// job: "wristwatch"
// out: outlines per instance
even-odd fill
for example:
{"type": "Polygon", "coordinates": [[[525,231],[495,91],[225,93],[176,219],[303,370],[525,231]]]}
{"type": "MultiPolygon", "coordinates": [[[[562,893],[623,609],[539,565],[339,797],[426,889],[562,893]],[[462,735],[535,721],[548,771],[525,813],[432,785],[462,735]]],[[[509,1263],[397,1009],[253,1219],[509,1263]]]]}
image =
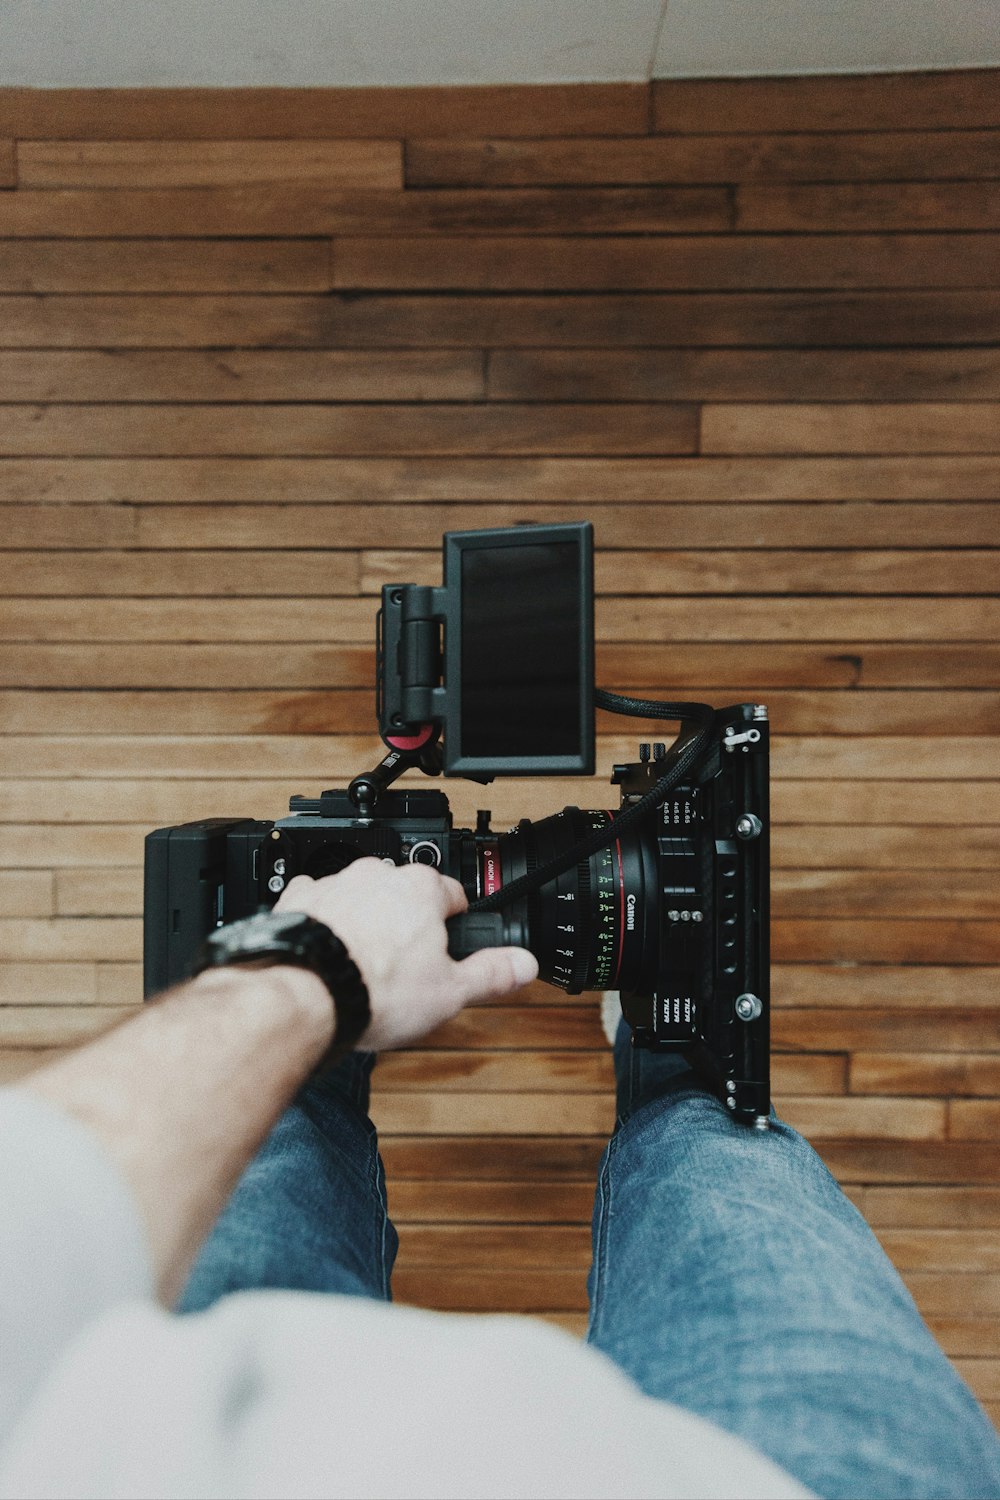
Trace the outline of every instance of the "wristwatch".
{"type": "Polygon", "coordinates": [[[192,972],[192,978],[207,969],[267,959],[308,969],[322,980],[332,996],[336,1020],[333,1041],[317,1068],[319,1072],[351,1050],[366,1030],[371,1017],[369,992],[343,941],[325,924],[297,911],[265,911],[215,929],[203,943],[192,972]]]}

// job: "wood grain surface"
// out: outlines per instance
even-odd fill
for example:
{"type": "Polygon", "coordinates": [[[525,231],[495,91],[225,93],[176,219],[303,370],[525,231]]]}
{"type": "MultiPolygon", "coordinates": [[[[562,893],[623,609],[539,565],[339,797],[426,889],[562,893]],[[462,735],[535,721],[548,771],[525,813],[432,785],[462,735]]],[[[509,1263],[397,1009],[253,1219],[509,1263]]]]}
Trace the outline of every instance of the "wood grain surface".
{"type": "MultiPolygon", "coordinates": [[[[374,755],[373,618],[383,581],[437,582],[444,529],[590,518],[596,527],[598,680],[610,687],[769,705],[774,731],[774,1089],[779,1110],[812,1141],[880,1237],[943,1345],[996,1419],[999,1413],[1000,1031],[995,1003],[1000,965],[1000,599],[1000,96],[993,71],[917,75],[672,81],[643,85],[448,90],[0,91],[0,518],[0,1080],[11,1080],[128,1015],[140,1004],[142,841],[150,827],[211,815],[279,816],[289,795],[345,781],[374,755]]],[[[374,1103],[401,1240],[396,1297],[437,1307],[528,1311],[582,1332],[594,1173],[614,1112],[612,1064],[593,998],[532,986],[512,1004],[478,1006],[376,1070],[374,1103]]],[[[599,777],[449,788],[461,825],[485,798],[499,826],[571,803],[608,804],[607,769],[656,729],[599,715],[599,777]]]]}

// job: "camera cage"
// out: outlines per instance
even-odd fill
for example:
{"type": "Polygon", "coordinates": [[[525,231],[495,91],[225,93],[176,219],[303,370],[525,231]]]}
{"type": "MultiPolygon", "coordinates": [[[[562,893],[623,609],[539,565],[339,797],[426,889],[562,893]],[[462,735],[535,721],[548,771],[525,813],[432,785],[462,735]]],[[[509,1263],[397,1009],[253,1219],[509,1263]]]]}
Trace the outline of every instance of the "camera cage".
{"type": "Polygon", "coordinates": [[[199,931],[222,923],[229,896],[253,911],[258,856],[250,853],[255,840],[284,838],[283,827],[318,820],[378,830],[380,819],[409,815],[409,807],[448,802],[441,793],[388,790],[410,768],[485,782],[497,775],[590,774],[594,758],[594,709],[636,718],[679,722],[673,744],[641,745],[639,764],[615,766],[611,782],[621,788],[621,809],[559,855],[469,902],[468,913],[449,922],[449,951],[457,958],[501,941],[501,914],[605,849],[620,848],[623,835],[646,828],[682,884],[662,886],[663,911],[684,978],[652,996],[653,1009],[623,991],[622,1008],[636,1046],[657,1050],[684,1047],[739,1121],[764,1128],[769,1112],[769,984],[768,732],[766,707],[745,703],[718,710],[706,704],[627,697],[593,687],[593,583],[592,528],[588,525],[447,534],[445,586],[386,585],[378,618],[376,691],[378,723],[388,752],[374,769],[355,777],[345,792],[329,791],[317,799],[292,798],[289,819],[275,824],[221,818],[157,831],[146,837],[145,986],[147,997],[179,978],[199,931]],[[572,758],[467,757],[455,751],[455,727],[461,723],[462,673],[454,668],[462,626],[461,560],[467,551],[502,543],[516,548],[536,542],[540,535],[577,547],[578,672],[582,751],[572,758]],[[711,914],[682,909],[683,893],[700,887],[704,878],[714,893],[711,914]],[[712,1015],[697,1013],[701,965],[713,965],[712,1015]],[[711,823],[697,850],[688,836],[702,797],[707,796],[711,823]],[[713,930],[711,961],[683,919],[699,920],[710,914],[713,930]],[[734,912],[738,913],[740,964],[726,967],[734,912]]]}

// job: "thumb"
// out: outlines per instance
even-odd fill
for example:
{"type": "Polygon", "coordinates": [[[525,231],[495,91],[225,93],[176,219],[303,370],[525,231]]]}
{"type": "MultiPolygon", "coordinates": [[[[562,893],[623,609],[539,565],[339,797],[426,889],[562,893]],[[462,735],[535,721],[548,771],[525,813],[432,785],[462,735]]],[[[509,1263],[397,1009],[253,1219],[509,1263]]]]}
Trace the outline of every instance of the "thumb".
{"type": "Polygon", "coordinates": [[[516,947],[482,949],[456,964],[455,974],[464,1004],[510,994],[534,980],[538,974],[538,962],[528,950],[516,947]]]}

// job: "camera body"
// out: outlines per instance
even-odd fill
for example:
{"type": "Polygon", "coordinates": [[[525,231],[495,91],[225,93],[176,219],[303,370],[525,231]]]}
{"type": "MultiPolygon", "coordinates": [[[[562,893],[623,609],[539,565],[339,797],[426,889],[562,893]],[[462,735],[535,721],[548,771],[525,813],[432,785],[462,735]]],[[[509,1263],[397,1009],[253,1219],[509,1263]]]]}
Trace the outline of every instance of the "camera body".
{"type": "Polygon", "coordinates": [[[769,1111],[769,899],[768,720],[763,705],[708,706],[627,698],[593,688],[593,530],[587,523],[446,534],[443,587],[386,585],[377,631],[376,704],[386,754],[345,788],[292,799],[288,816],[272,821],[215,818],[154,831],[146,839],[143,982],[148,997],[188,977],[211,930],[273,906],[294,875],[322,878],[363,856],[432,866],[461,881],[470,910],[449,922],[449,952],[458,959],[485,947],[517,944],[536,954],[540,979],[570,994],[617,990],[636,1047],[683,1051],[738,1121],[766,1127],[769,1111]],[[443,792],[394,783],[411,768],[487,782],[499,776],[588,774],[594,767],[594,706],[625,716],[680,721],[674,743],[640,744],[638,760],[613,768],[619,811],[574,807],[497,833],[482,810],[473,829],[456,828],[443,792]]]}
{"type": "MultiPolygon", "coordinates": [[[[543,980],[567,992],[617,989],[636,1047],[684,1051],[739,1121],[765,1122],[769,1111],[769,1007],[768,728],[761,705],[737,705],[719,712],[708,751],[658,808],[648,827],[577,860],[538,891],[494,912],[472,912],[449,922],[449,950],[457,959],[488,945],[517,944],[535,951],[543,980]]],[[[610,822],[610,812],[570,807],[536,824],[524,819],[508,833],[491,830],[489,812],[480,812],[475,829],[455,828],[446,795],[434,789],[383,790],[374,815],[363,815],[347,790],[327,790],[316,799],[293,797],[288,816],[275,821],[213,819],[157,830],[146,839],[145,980],[149,996],[188,977],[201,944],[213,928],[273,906],[291,877],[332,875],[360,856],[372,856],[398,865],[422,862],[460,880],[471,903],[499,893],[526,872],[610,822]]],[[[612,779],[625,809],[643,796],[684,748],[683,732],[673,747],[641,745],[638,761],[615,766],[612,779]]]]}

